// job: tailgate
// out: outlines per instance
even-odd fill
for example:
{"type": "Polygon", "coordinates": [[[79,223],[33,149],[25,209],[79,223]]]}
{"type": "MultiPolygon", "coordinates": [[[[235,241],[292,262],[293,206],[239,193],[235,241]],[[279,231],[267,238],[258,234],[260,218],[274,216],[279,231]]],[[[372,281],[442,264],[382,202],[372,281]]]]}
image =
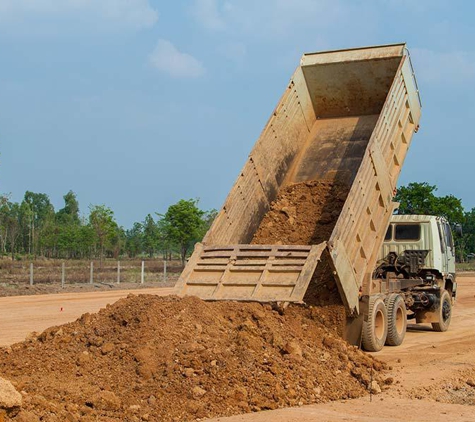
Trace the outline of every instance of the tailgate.
{"type": "Polygon", "coordinates": [[[205,300],[229,300],[271,302],[302,302],[303,298],[326,244],[325,242],[318,245],[310,246],[267,245],[251,245],[247,244],[218,246],[208,246],[198,243],[192,256],[175,287],[179,296],[193,295],[205,300]]]}

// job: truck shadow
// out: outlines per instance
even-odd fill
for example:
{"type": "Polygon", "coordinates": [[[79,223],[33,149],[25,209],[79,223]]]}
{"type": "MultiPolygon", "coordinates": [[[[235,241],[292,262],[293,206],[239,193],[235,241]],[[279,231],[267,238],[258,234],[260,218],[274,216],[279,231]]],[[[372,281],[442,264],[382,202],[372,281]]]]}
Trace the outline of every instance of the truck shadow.
{"type": "Polygon", "coordinates": [[[433,330],[431,326],[430,325],[414,324],[408,324],[407,327],[407,331],[410,332],[433,332],[433,330]]]}

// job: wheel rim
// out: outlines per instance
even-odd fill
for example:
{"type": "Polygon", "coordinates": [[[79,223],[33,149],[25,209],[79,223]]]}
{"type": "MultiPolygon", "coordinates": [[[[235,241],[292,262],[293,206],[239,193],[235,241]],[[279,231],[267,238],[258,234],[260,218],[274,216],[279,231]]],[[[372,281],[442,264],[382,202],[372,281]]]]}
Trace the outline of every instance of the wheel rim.
{"type": "Polygon", "coordinates": [[[450,319],[451,313],[451,307],[449,301],[446,299],[445,298],[442,308],[442,318],[444,322],[446,322],[450,319]]]}
{"type": "Polygon", "coordinates": [[[376,314],[375,315],[375,321],[374,328],[375,336],[379,341],[383,338],[385,330],[385,321],[384,314],[381,310],[377,310],[376,314]]]}

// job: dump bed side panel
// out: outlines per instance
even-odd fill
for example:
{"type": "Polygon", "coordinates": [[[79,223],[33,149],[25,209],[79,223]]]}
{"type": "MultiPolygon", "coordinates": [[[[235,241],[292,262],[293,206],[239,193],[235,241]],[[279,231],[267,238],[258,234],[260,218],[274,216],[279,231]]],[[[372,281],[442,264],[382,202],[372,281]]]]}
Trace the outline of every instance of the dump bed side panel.
{"type": "Polygon", "coordinates": [[[357,175],[329,242],[329,246],[341,295],[349,310],[358,310],[359,290],[364,287],[364,293],[369,294],[371,290],[371,275],[395,205],[392,201],[398,177],[414,132],[418,126],[420,115],[420,105],[409,59],[406,55],[400,66],[390,90],[357,175]]]}
{"type": "Polygon", "coordinates": [[[271,116],[259,139],[254,147],[215,221],[202,242],[209,245],[242,244],[249,243],[262,218],[269,209],[270,203],[274,200],[281,185],[296,155],[306,140],[314,120],[315,116],[301,68],[298,68],[294,74],[278,105],[271,116]]]}

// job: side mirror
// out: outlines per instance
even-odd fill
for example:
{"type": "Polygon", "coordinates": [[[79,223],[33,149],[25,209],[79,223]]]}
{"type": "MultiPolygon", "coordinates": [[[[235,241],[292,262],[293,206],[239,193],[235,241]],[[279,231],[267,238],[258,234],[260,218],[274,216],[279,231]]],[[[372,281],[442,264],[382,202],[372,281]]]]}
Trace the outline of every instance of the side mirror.
{"type": "Polygon", "coordinates": [[[457,236],[461,237],[463,234],[462,225],[458,223],[456,225],[455,223],[454,230],[457,235],[457,236]]]}

